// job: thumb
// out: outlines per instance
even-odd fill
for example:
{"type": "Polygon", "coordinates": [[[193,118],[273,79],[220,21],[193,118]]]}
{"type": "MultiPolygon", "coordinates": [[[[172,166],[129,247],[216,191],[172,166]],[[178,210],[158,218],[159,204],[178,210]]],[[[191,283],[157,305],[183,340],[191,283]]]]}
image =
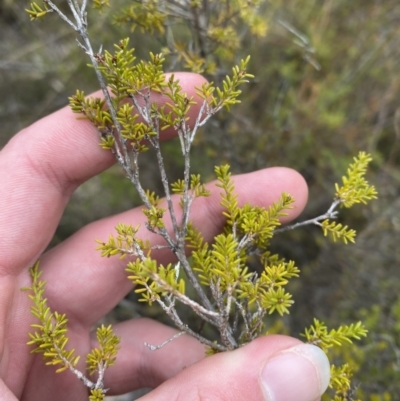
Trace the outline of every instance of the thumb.
{"type": "Polygon", "coordinates": [[[139,400],[144,401],[198,401],[203,400],[214,401],[314,401],[320,397],[328,387],[330,376],[330,365],[325,353],[319,348],[313,345],[302,343],[294,338],[273,335],[260,338],[245,346],[235,351],[218,354],[203,360],[187,368],[171,379],[165,382],[149,394],[139,400]]]}

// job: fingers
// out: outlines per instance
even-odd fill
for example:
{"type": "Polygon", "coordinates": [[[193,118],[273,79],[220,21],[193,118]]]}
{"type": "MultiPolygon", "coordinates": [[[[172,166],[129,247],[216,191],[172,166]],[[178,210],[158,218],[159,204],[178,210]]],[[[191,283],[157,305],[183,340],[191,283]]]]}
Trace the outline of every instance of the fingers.
{"type": "MultiPolygon", "coordinates": [[[[111,153],[103,150],[98,146],[99,140],[96,130],[89,121],[76,120],[78,116],[67,107],[39,121],[15,136],[0,153],[0,167],[2,182],[0,189],[0,236],[2,240],[0,246],[0,275],[18,273],[19,269],[31,264],[46,247],[54,232],[70,194],[79,184],[109,167],[114,161],[111,153]]],[[[178,76],[183,89],[190,96],[195,96],[194,86],[201,86],[205,79],[198,75],[185,73],[178,76]]],[[[200,100],[199,105],[191,107],[192,122],[202,104],[200,100]]],[[[155,93],[153,100],[162,103],[170,99],[155,93]]],[[[167,132],[164,137],[170,137],[173,133],[167,132]]]]}
{"type": "Polygon", "coordinates": [[[3,380],[0,380],[0,400],[5,401],[18,401],[17,397],[13,394],[11,390],[4,384],[3,380]]]}
{"type": "MultiPolygon", "coordinates": [[[[48,283],[46,294],[52,302],[52,307],[62,313],[66,313],[72,319],[73,317],[82,323],[90,326],[115,306],[131,288],[124,269],[127,260],[121,261],[117,258],[101,258],[100,253],[95,251],[95,239],[107,240],[110,234],[114,232],[115,225],[121,222],[135,225],[142,224],[138,237],[150,241],[152,245],[164,244],[161,237],[150,233],[144,226],[145,219],[140,207],[131,211],[93,223],[81,230],[45,255],[41,259],[42,266],[45,270],[44,278],[48,283]]],[[[296,203],[289,218],[297,216],[303,208],[307,199],[307,187],[303,178],[295,171],[285,168],[271,168],[256,172],[235,176],[234,180],[239,204],[251,203],[266,207],[278,199],[282,192],[289,192],[295,197],[296,203]]],[[[209,198],[199,198],[195,200],[192,209],[191,219],[196,227],[203,233],[206,241],[211,241],[214,236],[221,231],[225,220],[220,203],[220,189],[212,182],[206,186],[212,192],[209,198]]],[[[174,260],[172,253],[154,251],[152,255],[165,264],[174,260]]],[[[177,207],[179,197],[173,198],[177,207]]]]}
{"type": "MultiPolygon", "coordinates": [[[[240,401],[244,400],[253,401],[314,401],[319,398],[328,387],[330,375],[329,361],[323,351],[314,345],[304,344],[293,338],[275,335],[262,337],[235,351],[218,354],[186,367],[178,374],[162,384],[146,396],[142,397],[140,401],[198,401],[202,400],[219,401],[240,401]]],[[[142,376],[142,383],[147,386],[153,385],[154,381],[152,376],[159,377],[170,377],[175,373],[170,371],[170,365],[166,357],[160,355],[159,359],[149,360],[150,368],[143,359],[142,376]]],[[[164,348],[170,347],[169,354],[170,358],[174,358],[178,354],[185,354],[188,350],[182,346],[171,343],[164,348]]],[[[109,385],[113,387],[113,392],[129,389],[118,381],[113,383],[112,379],[117,380],[115,368],[114,376],[109,377],[109,385]]]]}

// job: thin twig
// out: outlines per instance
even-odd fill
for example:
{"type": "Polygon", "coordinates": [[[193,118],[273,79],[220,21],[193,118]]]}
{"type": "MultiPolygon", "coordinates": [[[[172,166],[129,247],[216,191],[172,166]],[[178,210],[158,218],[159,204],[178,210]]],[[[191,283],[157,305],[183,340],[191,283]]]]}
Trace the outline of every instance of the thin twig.
{"type": "Polygon", "coordinates": [[[328,219],[336,219],[339,212],[335,210],[338,205],[343,202],[340,200],[335,200],[330,207],[326,213],[315,218],[311,219],[301,222],[296,223],[292,225],[286,226],[275,230],[273,234],[284,232],[286,231],[295,229],[299,227],[312,224],[316,225],[321,226],[320,221],[322,221],[328,219]]]}
{"type": "Polygon", "coordinates": [[[85,386],[91,389],[100,388],[102,387],[103,383],[101,383],[99,387],[96,387],[96,383],[93,382],[86,377],[82,372],[77,369],[71,364],[69,360],[64,357],[60,349],[57,344],[53,343],[54,348],[57,352],[58,357],[63,361],[64,365],[68,367],[68,368],[78,379],[82,381],[85,386]]]}
{"type": "Polygon", "coordinates": [[[44,0],[45,5],[46,4],[52,9],[67,23],[76,31],[78,30],[78,28],[62,11],[50,0],[44,0]]]}
{"type": "Polygon", "coordinates": [[[152,351],[154,351],[162,348],[167,344],[180,337],[182,335],[187,333],[184,331],[180,331],[182,332],[179,332],[162,343],[156,346],[154,345],[152,345],[146,342],[144,344],[152,351]]]}

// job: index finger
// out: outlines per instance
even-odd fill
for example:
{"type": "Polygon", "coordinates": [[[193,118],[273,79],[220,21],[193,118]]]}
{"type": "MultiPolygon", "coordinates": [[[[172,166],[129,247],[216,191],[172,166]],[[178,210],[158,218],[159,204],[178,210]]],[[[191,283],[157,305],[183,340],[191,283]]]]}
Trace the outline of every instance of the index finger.
{"type": "MultiPolygon", "coordinates": [[[[0,276],[17,274],[24,268],[32,264],[45,249],[53,235],[65,206],[73,190],[84,181],[110,167],[114,162],[113,156],[98,146],[99,141],[97,131],[90,122],[78,120],[76,115],[67,107],[39,121],[13,137],[0,153],[0,167],[2,182],[0,189],[0,235],[2,239],[0,243],[0,276]]],[[[184,73],[176,75],[183,89],[190,96],[196,96],[194,87],[201,86],[205,79],[197,74],[184,73]]],[[[162,103],[168,99],[156,94],[152,100],[162,103]]],[[[195,116],[201,104],[193,106],[190,113],[195,116]]],[[[170,137],[172,133],[167,131],[163,136],[170,137]]]]}

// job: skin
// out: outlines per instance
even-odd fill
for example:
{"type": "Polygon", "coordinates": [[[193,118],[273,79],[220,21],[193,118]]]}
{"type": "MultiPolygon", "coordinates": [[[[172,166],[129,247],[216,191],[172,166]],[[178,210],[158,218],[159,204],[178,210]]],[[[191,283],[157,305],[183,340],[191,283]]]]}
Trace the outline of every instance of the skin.
{"type": "MultiPolygon", "coordinates": [[[[47,281],[46,294],[51,309],[67,314],[69,321],[69,346],[75,348],[78,355],[85,355],[94,345],[92,326],[112,309],[132,288],[126,277],[124,263],[115,258],[101,258],[94,242],[95,238],[106,239],[119,221],[145,225],[141,207],[90,224],[47,253],[43,253],[52,238],[70,196],[80,184],[111,166],[114,162],[113,156],[99,147],[97,132],[89,122],[80,120],[67,107],[39,121],[15,135],[0,153],[0,237],[0,400],[8,401],[15,400],[87,400],[87,390],[69,371],[56,375],[54,367],[45,365],[40,355],[31,355],[27,346],[27,334],[34,319],[30,313],[30,300],[19,288],[30,285],[29,267],[40,257],[43,279],[47,281]]],[[[150,352],[142,343],[158,344],[175,334],[175,330],[148,319],[137,319],[115,325],[115,331],[121,338],[121,349],[118,354],[117,364],[106,372],[106,387],[111,386],[113,394],[124,393],[142,387],[157,388],[143,399],[148,401],[165,400],[263,400],[258,383],[258,372],[270,355],[300,343],[295,339],[283,336],[265,336],[238,350],[204,359],[204,347],[190,336],[182,336],[157,352],[150,352]],[[220,380],[222,370],[229,381],[220,380]]],[[[307,187],[303,178],[295,171],[285,168],[271,168],[234,177],[240,205],[247,202],[268,207],[284,191],[291,193],[297,200],[285,222],[295,218],[303,209],[307,200],[307,187]]],[[[208,199],[200,198],[195,201],[191,218],[209,242],[220,230],[224,223],[219,202],[219,189],[211,182],[208,186],[213,195],[208,199]]],[[[178,76],[185,91],[194,95],[194,86],[200,86],[204,79],[194,74],[183,74],[178,76]]],[[[161,240],[144,229],[140,235],[156,243],[161,240]]],[[[160,252],[157,257],[165,264],[171,257],[160,252]]],[[[172,137],[172,132],[166,132],[164,138],[172,137]]],[[[165,101],[157,94],[159,103],[165,101]]],[[[196,116],[196,106],[191,111],[196,116]]]]}

